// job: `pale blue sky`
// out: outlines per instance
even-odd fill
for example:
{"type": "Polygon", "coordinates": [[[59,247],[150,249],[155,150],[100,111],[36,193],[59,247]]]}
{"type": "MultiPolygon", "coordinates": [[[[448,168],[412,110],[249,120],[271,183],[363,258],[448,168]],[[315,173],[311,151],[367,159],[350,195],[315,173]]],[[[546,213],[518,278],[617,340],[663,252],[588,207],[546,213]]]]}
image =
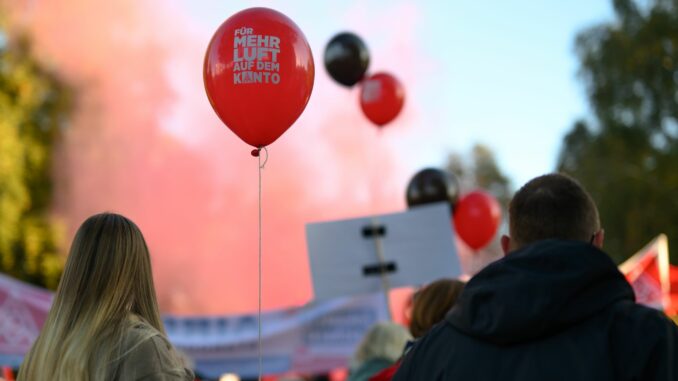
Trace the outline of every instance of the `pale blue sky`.
{"type": "MultiPolygon", "coordinates": [[[[413,171],[421,167],[441,165],[449,151],[468,152],[473,143],[480,142],[492,147],[502,168],[512,179],[516,187],[533,177],[553,170],[563,137],[577,118],[589,113],[583,86],[576,76],[578,64],[574,51],[574,40],[576,33],[586,27],[612,18],[611,0],[519,0],[409,1],[405,0],[345,1],[201,1],[175,0],[176,4],[202,27],[213,32],[231,13],[253,6],[267,6],[281,11],[293,19],[303,30],[313,48],[319,75],[322,70],[322,50],[326,42],[338,31],[369,28],[369,18],[388,13],[389,9],[399,6],[418,10],[413,33],[425,55],[420,69],[408,68],[408,72],[419,77],[415,84],[405,83],[409,102],[415,102],[417,110],[416,118],[409,122],[436,128],[422,128],[422,133],[411,135],[397,143],[415,148],[401,150],[408,155],[406,161],[413,171]],[[430,62],[434,62],[435,71],[431,71],[430,62]]],[[[380,20],[368,35],[363,35],[373,55],[386,45],[394,45],[390,38],[398,38],[398,31],[385,30],[399,24],[397,19],[390,23],[380,20]]],[[[399,61],[392,60],[387,63],[397,73],[399,61]]],[[[383,69],[386,64],[373,56],[373,63],[383,69]]]]}

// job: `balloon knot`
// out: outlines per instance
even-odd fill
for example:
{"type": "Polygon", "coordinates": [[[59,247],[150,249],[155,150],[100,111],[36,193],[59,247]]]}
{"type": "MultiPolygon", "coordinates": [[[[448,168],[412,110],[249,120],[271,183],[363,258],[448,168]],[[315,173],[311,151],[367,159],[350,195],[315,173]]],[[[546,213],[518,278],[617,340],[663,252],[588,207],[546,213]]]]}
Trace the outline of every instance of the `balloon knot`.
{"type": "Polygon", "coordinates": [[[256,148],[258,149],[255,149],[251,151],[251,155],[254,157],[259,157],[261,148],[256,148]]]}

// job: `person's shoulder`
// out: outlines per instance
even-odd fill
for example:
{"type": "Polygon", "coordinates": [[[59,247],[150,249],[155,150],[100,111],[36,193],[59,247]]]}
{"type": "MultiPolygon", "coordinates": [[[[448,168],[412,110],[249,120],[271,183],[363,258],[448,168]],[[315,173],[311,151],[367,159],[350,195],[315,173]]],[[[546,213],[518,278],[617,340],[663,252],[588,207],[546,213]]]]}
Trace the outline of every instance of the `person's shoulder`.
{"type": "Polygon", "coordinates": [[[153,337],[161,335],[161,333],[154,327],[150,324],[142,320],[134,319],[129,325],[125,333],[125,341],[126,345],[133,345],[138,343],[142,341],[145,341],[153,337]]]}
{"type": "Polygon", "coordinates": [[[656,379],[645,377],[649,374],[667,372],[671,373],[678,362],[678,352],[675,348],[678,344],[678,326],[661,311],[628,301],[629,302],[617,303],[613,308],[610,318],[613,329],[609,332],[610,348],[614,361],[619,369],[623,370],[623,374],[638,375],[639,379],[656,379]]]}
{"type": "Polygon", "coordinates": [[[446,346],[452,336],[460,335],[455,327],[445,320],[443,320],[436,324],[423,336],[419,338],[413,343],[412,348],[419,347],[425,348],[428,347],[446,346]]]}
{"type": "Polygon", "coordinates": [[[647,352],[659,344],[666,341],[673,342],[678,341],[678,328],[674,322],[665,315],[662,311],[639,304],[632,301],[617,302],[610,310],[610,338],[616,345],[620,353],[625,353],[628,355],[639,350],[647,352]]]}
{"type": "Polygon", "coordinates": [[[625,333],[641,335],[647,338],[656,337],[664,337],[668,331],[676,332],[676,326],[674,322],[665,315],[662,311],[630,301],[622,301],[615,304],[611,310],[613,320],[617,329],[625,333]]]}
{"type": "Polygon", "coordinates": [[[129,331],[125,341],[125,349],[121,363],[119,380],[189,380],[193,379],[191,372],[185,368],[184,363],[165,336],[156,329],[144,322],[133,326],[129,331]]]}
{"type": "Polygon", "coordinates": [[[437,379],[443,371],[448,361],[447,356],[451,354],[451,349],[455,346],[450,343],[455,343],[460,335],[458,331],[444,320],[437,324],[422,337],[418,338],[406,352],[393,378],[394,381],[407,380],[437,379]]]}

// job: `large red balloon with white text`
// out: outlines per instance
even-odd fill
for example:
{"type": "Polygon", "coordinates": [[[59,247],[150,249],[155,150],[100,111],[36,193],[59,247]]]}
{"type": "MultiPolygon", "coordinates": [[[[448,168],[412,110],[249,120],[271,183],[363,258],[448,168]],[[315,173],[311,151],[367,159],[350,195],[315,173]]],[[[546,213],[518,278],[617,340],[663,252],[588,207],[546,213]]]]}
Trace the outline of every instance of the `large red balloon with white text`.
{"type": "Polygon", "coordinates": [[[305,37],[295,23],[283,14],[269,8],[250,8],[235,14],[226,20],[217,30],[208,46],[204,62],[204,84],[210,103],[221,120],[242,140],[255,147],[267,146],[276,140],[294,123],[304,110],[311,95],[314,79],[314,65],[311,50],[305,37]]]}
{"type": "Polygon", "coordinates": [[[404,104],[405,93],[402,85],[393,75],[386,73],[377,73],[363,80],[361,85],[360,100],[361,107],[364,113],[369,120],[378,126],[383,126],[390,122],[398,116],[404,104]]]}
{"type": "Polygon", "coordinates": [[[501,220],[501,208],[497,200],[490,194],[480,190],[476,190],[463,196],[457,203],[454,213],[454,224],[457,233],[464,242],[470,247],[477,250],[487,245],[493,238],[496,234],[501,220]]]}

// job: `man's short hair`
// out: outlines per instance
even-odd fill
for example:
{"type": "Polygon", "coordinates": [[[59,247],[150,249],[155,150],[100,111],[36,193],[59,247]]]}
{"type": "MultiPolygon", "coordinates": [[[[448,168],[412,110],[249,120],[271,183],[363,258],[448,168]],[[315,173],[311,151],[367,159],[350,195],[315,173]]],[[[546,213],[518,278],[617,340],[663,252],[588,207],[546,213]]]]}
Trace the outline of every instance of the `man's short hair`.
{"type": "Polygon", "coordinates": [[[593,235],[600,230],[600,222],[597,208],[591,197],[581,185],[571,177],[561,174],[548,174],[536,178],[528,182],[514,195],[509,207],[510,235],[517,248],[537,241],[551,238],[571,240],[590,241],[593,235]]]}

